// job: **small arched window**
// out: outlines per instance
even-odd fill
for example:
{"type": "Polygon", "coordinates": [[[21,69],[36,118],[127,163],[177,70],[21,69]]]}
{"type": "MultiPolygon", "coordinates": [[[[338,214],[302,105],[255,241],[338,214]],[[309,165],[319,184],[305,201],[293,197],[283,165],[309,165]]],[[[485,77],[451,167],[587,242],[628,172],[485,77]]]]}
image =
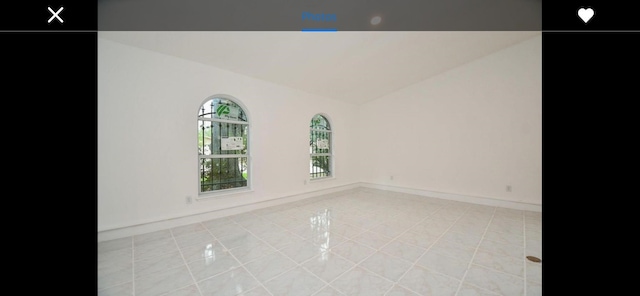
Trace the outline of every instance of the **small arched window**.
{"type": "Polygon", "coordinates": [[[317,113],[311,120],[310,129],[310,179],[315,179],[327,177],[332,177],[332,139],[331,135],[332,133],[330,124],[326,117],[317,113]]]}
{"type": "Polygon", "coordinates": [[[198,114],[198,126],[199,194],[237,188],[248,187],[249,173],[249,148],[248,144],[249,122],[245,110],[240,106],[238,101],[232,97],[219,95],[208,98],[200,107],[198,114]]]}

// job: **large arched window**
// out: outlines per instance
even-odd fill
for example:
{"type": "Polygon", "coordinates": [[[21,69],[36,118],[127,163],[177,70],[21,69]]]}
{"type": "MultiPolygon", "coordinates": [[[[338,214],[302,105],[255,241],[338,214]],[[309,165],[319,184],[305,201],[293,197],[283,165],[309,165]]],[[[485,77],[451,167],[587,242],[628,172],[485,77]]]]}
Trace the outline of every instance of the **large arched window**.
{"type": "Polygon", "coordinates": [[[217,191],[237,188],[248,187],[249,173],[249,149],[248,145],[249,123],[246,113],[236,100],[230,97],[221,95],[210,97],[199,108],[198,121],[199,195],[217,191]]]}
{"type": "Polygon", "coordinates": [[[311,119],[310,130],[310,178],[315,179],[332,176],[332,148],[331,127],[329,122],[325,116],[317,114],[311,119]]]}

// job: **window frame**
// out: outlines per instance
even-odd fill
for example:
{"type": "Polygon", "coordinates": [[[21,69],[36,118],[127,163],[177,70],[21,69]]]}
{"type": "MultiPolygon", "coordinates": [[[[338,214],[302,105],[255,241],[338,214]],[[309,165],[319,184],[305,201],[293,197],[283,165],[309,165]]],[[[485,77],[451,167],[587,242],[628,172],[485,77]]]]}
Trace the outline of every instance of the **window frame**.
{"type": "Polygon", "coordinates": [[[197,188],[198,196],[195,200],[224,196],[232,194],[243,193],[252,191],[251,181],[252,177],[251,168],[251,117],[245,105],[239,100],[232,96],[224,94],[216,94],[208,97],[202,101],[198,108],[196,118],[198,129],[200,129],[201,122],[215,122],[235,124],[246,126],[246,154],[208,154],[210,155],[201,154],[199,148],[199,130],[196,130],[196,147],[197,160],[196,164],[197,174],[197,188]],[[246,171],[247,175],[246,182],[246,186],[223,189],[218,189],[207,191],[202,191],[201,159],[223,159],[225,158],[246,158],[246,171]],[[239,107],[246,116],[246,121],[214,118],[213,114],[208,118],[200,118],[200,112],[204,105],[216,98],[222,99],[230,101],[239,107]]]}
{"type": "Polygon", "coordinates": [[[323,132],[328,134],[328,153],[314,153],[311,139],[309,143],[310,154],[309,158],[310,164],[309,171],[310,169],[309,175],[308,175],[310,182],[325,180],[335,178],[334,153],[334,134],[333,125],[329,117],[324,113],[315,113],[310,120],[309,134],[310,138],[314,132],[323,132]],[[313,166],[313,160],[314,156],[326,156],[329,158],[328,163],[329,174],[325,176],[317,177],[313,177],[313,173],[311,169],[313,166]],[[328,129],[317,129],[313,128],[313,121],[317,116],[321,116],[327,124],[328,129]]]}

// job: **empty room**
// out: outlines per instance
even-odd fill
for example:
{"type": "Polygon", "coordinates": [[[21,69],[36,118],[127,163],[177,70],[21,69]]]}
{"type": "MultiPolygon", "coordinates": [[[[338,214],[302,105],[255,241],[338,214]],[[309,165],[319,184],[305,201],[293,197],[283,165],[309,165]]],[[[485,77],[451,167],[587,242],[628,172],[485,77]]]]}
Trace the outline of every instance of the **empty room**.
{"type": "Polygon", "coordinates": [[[540,31],[339,32],[335,33],[278,32],[100,31],[98,35],[97,186],[97,295],[276,295],[542,295],[542,40],[540,31]]]}

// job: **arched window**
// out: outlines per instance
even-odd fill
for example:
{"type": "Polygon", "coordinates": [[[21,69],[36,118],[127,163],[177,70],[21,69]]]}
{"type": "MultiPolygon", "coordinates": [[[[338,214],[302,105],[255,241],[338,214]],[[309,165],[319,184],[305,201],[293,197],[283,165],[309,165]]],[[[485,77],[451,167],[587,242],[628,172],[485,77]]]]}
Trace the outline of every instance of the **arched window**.
{"type": "Polygon", "coordinates": [[[311,119],[310,130],[310,178],[315,179],[332,176],[332,148],[331,127],[329,122],[325,116],[317,114],[311,119]]]}
{"type": "Polygon", "coordinates": [[[200,107],[198,115],[198,137],[199,179],[199,194],[244,187],[248,187],[249,173],[249,149],[248,145],[249,123],[246,113],[235,98],[219,95],[208,98],[200,107]]]}

